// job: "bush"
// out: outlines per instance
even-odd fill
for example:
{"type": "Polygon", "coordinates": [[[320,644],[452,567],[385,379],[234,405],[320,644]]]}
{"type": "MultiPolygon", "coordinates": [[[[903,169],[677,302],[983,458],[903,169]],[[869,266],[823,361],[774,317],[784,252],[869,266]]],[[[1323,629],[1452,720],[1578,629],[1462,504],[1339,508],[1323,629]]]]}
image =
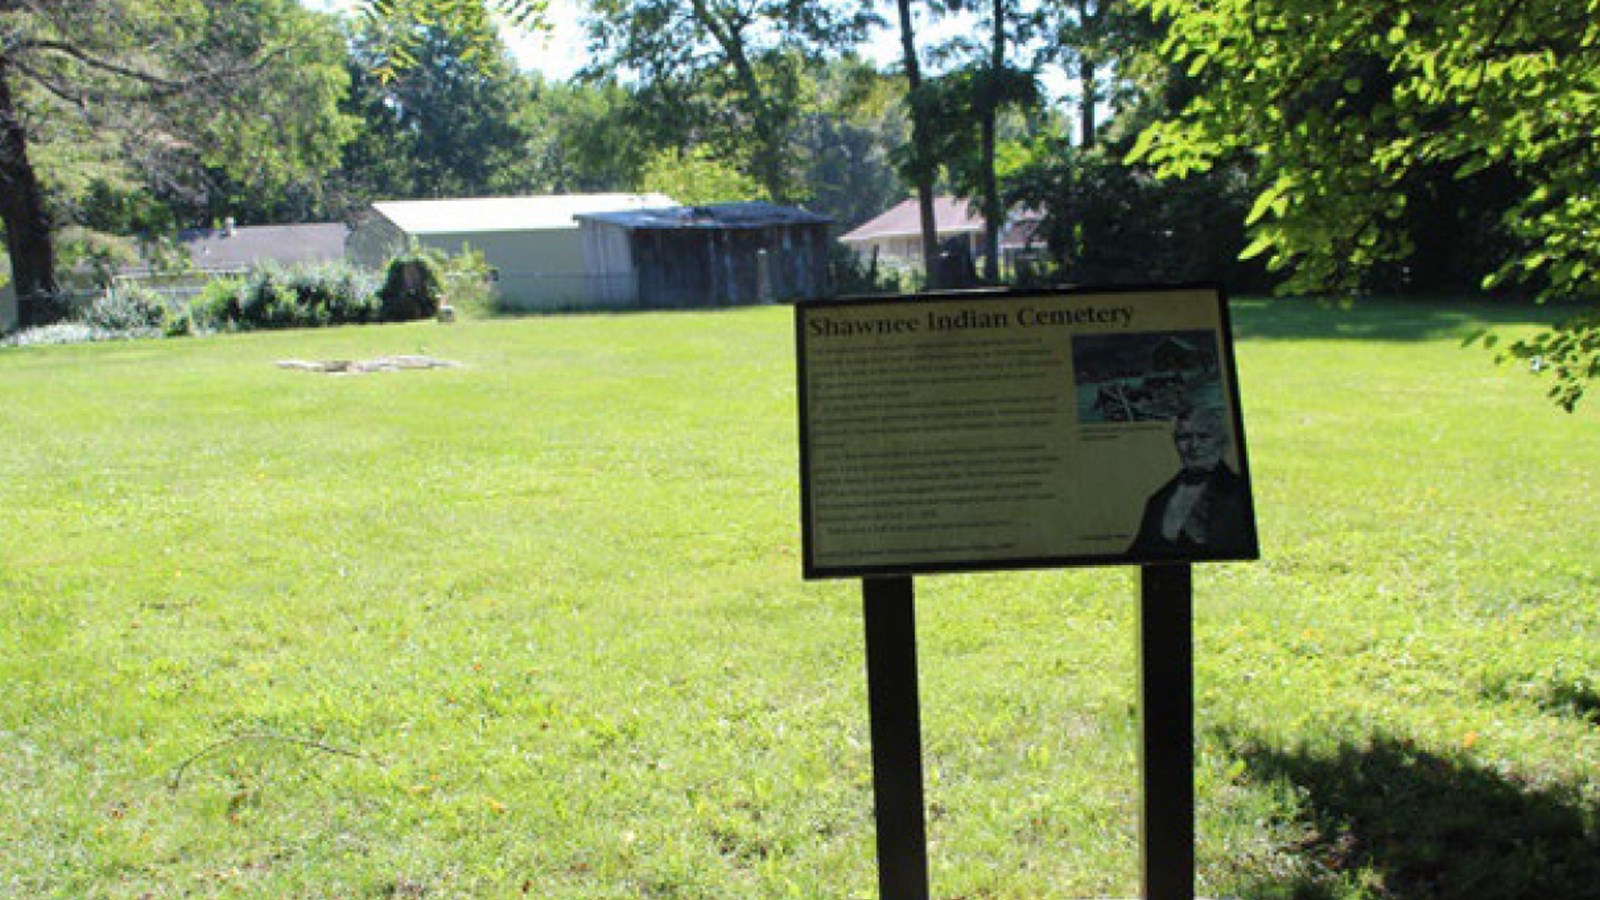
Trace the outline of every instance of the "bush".
{"type": "Polygon", "coordinates": [[[834,280],[834,294],[843,296],[911,293],[916,289],[915,280],[907,273],[892,265],[880,263],[876,256],[864,261],[851,249],[837,242],[832,242],[829,249],[830,259],[834,280]]]}
{"type": "Polygon", "coordinates": [[[271,264],[254,269],[242,279],[224,278],[208,282],[190,308],[192,318],[202,327],[239,330],[310,328],[378,321],[379,306],[372,277],[340,262],[287,270],[271,264]]]}
{"type": "Polygon", "coordinates": [[[376,280],[369,274],[343,264],[326,270],[320,285],[320,296],[329,324],[358,324],[378,321],[378,299],[376,291],[376,280]]]}
{"type": "Polygon", "coordinates": [[[449,254],[433,249],[426,249],[422,251],[434,264],[439,274],[443,290],[442,302],[447,303],[459,313],[475,317],[490,315],[500,311],[500,296],[492,278],[493,269],[482,252],[464,243],[459,254],[449,254]]]}
{"type": "Polygon", "coordinates": [[[211,279],[203,285],[198,296],[189,306],[189,316],[197,327],[212,330],[224,329],[241,318],[240,301],[245,284],[244,279],[229,277],[211,279]]]}
{"type": "Polygon", "coordinates": [[[63,302],[61,307],[69,313],[56,322],[22,331],[7,337],[3,343],[14,346],[51,345],[155,337],[168,333],[174,319],[161,295],[137,286],[123,286],[104,291],[74,311],[71,304],[63,302]]]}
{"type": "Polygon", "coordinates": [[[93,331],[107,333],[156,333],[164,330],[169,313],[166,303],[160,295],[143,288],[131,285],[126,285],[106,290],[84,310],[80,320],[93,331]]]}
{"type": "Polygon", "coordinates": [[[379,291],[379,315],[382,321],[391,322],[408,321],[432,317],[437,313],[443,294],[438,269],[433,260],[423,255],[407,255],[394,258],[389,264],[384,284],[379,291]]]}

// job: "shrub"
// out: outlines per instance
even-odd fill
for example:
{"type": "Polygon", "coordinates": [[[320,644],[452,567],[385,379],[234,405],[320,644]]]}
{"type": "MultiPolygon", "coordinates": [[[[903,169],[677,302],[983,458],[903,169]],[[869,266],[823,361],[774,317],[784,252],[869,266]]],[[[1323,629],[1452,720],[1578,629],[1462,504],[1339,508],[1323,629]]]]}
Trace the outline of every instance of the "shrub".
{"type": "Polygon", "coordinates": [[[91,302],[81,315],[81,321],[93,331],[108,333],[155,333],[163,330],[169,315],[167,306],[162,296],[143,288],[131,285],[125,285],[108,289],[91,302]]]}
{"type": "Polygon", "coordinates": [[[6,346],[38,346],[86,343],[98,340],[108,339],[106,335],[100,334],[79,321],[62,321],[22,330],[5,337],[0,343],[6,346]]]}
{"type": "Polygon", "coordinates": [[[200,326],[241,330],[307,328],[379,321],[379,307],[372,277],[340,262],[315,266],[286,269],[270,264],[254,269],[242,279],[217,279],[207,284],[191,308],[192,316],[200,326]]]}
{"type": "Polygon", "coordinates": [[[189,316],[197,327],[212,330],[224,329],[241,318],[240,300],[245,286],[245,279],[231,277],[211,279],[203,285],[198,296],[189,306],[189,316]]]}
{"type": "Polygon", "coordinates": [[[429,257],[422,255],[407,255],[394,258],[389,264],[384,284],[378,293],[380,320],[388,322],[408,321],[432,317],[437,313],[442,297],[441,281],[436,265],[429,257]]]}
{"type": "Polygon", "coordinates": [[[137,286],[122,286],[101,292],[88,302],[74,310],[65,302],[62,307],[71,313],[54,323],[21,331],[6,338],[4,344],[18,346],[68,344],[162,336],[170,328],[173,317],[161,295],[137,286]]]}
{"type": "Polygon", "coordinates": [[[378,301],[375,278],[364,272],[341,264],[316,270],[321,276],[321,296],[329,324],[354,324],[378,321],[378,301]]]}
{"type": "Polygon", "coordinates": [[[499,293],[492,278],[493,269],[482,252],[465,243],[458,254],[447,254],[437,249],[426,249],[422,251],[433,263],[438,271],[443,291],[442,302],[447,303],[459,313],[471,316],[487,316],[499,311],[499,293]]]}
{"type": "Polygon", "coordinates": [[[889,294],[907,293],[915,289],[908,275],[892,265],[880,263],[876,256],[864,262],[854,251],[834,241],[830,246],[829,251],[834,280],[834,293],[838,295],[889,294]]]}

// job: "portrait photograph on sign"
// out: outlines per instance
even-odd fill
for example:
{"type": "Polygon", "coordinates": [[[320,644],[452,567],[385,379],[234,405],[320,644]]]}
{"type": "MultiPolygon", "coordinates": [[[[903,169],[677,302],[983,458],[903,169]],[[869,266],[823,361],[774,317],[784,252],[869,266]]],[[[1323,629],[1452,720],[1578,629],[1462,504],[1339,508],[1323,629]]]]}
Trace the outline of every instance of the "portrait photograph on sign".
{"type": "Polygon", "coordinates": [[[805,575],[818,578],[879,574],[1176,561],[1244,560],[1258,556],[1257,541],[1225,298],[1215,285],[1154,288],[953,294],[806,302],[796,306],[801,442],[802,527],[805,575]]]}

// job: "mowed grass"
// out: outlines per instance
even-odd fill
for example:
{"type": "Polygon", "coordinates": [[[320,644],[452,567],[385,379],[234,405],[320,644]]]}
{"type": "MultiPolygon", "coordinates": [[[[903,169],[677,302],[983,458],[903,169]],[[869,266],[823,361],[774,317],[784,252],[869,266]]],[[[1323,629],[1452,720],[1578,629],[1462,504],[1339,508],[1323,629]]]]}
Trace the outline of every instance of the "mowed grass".
{"type": "MultiPolygon", "coordinates": [[[[877,895],[859,585],[800,580],[793,341],[787,309],[550,318],[0,351],[0,895],[22,897],[871,897],[877,895]],[[461,368],[335,377],[278,369],[274,361],[412,353],[457,360],[461,368]]],[[[1543,401],[1541,383],[1459,342],[1485,321],[1517,333],[1540,313],[1480,305],[1375,303],[1340,312],[1306,303],[1239,301],[1234,316],[1264,560],[1199,568],[1195,577],[1200,891],[1241,897],[1600,897],[1600,417],[1593,402],[1570,416],[1543,401]]],[[[922,577],[917,587],[932,883],[938,898],[1045,898],[1138,892],[1135,576],[1126,569],[922,577]]]]}

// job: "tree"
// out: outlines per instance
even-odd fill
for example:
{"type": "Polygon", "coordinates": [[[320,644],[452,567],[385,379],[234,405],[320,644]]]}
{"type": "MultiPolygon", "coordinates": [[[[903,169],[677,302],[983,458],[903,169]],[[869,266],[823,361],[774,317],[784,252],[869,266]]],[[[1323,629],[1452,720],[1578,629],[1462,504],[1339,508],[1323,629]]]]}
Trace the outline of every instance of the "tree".
{"type": "Polygon", "coordinates": [[[903,197],[906,190],[892,162],[892,152],[906,143],[908,128],[902,99],[905,88],[900,77],[878,72],[868,61],[849,55],[828,63],[818,74],[812,92],[815,100],[805,112],[796,139],[800,153],[801,185],[809,209],[833,218],[836,224],[847,230],[877,215],[903,197]]]}
{"type": "Polygon", "coordinates": [[[517,113],[517,128],[525,137],[523,146],[513,164],[513,177],[518,180],[518,190],[535,193],[625,192],[637,188],[651,152],[651,135],[638,124],[643,117],[636,98],[615,81],[552,83],[532,75],[532,91],[517,113]]]}
{"type": "Polygon", "coordinates": [[[773,199],[783,203],[794,199],[796,187],[793,135],[802,101],[803,70],[830,52],[856,45],[873,18],[863,5],[846,2],[793,2],[789,0],[588,0],[591,46],[598,56],[591,73],[610,73],[644,86],[641,96],[690,114],[689,123],[706,131],[694,136],[696,143],[710,142],[719,153],[736,159],[773,199]]]}
{"type": "Polygon", "coordinates": [[[1009,68],[1006,59],[1008,36],[1007,22],[1018,15],[1006,0],[990,0],[988,11],[990,36],[986,63],[976,71],[974,110],[979,119],[980,137],[978,172],[980,207],[985,220],[984,277],[992,283],[998,281],[998,270],[1000,234],[1008,215],[1001,197],[996,167],[997,121],[1002,108],[1008,104],[1032,104],[1037,102],[1037,92],[1030,74],[1009,68]]]}
{"type": "Polygon", "coordinates": [[[1165,28],[1122,0],[1073,1],[1046,10],[1044,55],[1081,76],[1076,147],[1063,129],[1034,138],[1006,179],[1009,200],[1043,215],[1035,233],[1061,267],[1057,277],[1084,284],[1222,279],[1235,289],[1260,289],[1264,282],[1258,261],[1240,261],[1250,184],[1249,170],[1233,160],[1220,161],[1204,173],[1181,179],[1157,179],[1152,166],[1123,160],[1136,137],[1152,123],[1177,114],[1200,87],[1184,68],[1170,65],[1154,51],[1165,42],[1165,28]]]}
{"type": "Polygon", "coordinates": [[[423,23],[379,19],[362,21],[353,39],[350,58],[352,85],[350,104],[365,124],[358,138],[345,148],[344,171],[363,193],[400,198],[460,196],[500,192],[517,186],[505,183],[527,139],[519,112],[532,95],[532,84],[517,73],[487,16],[430,19],[423,23]],[[393,31],[404,30],[407,49],[403,63],[395,57],[400,39],[393,31]]]}
{"type": "Polygon", "coordinates": [[[357,7],[370,31],[383,37],[373,49],[377,65],[368,72],[385,82],[419,63],[417,52],[428,33],[439,31],[467,37],[461,52],[464,60],[470,63],[479,55],[496,56],[504,52],[496,26],[498,19],[524,31],[533,32],[549,29],[548,0],[359,0],[357,7]]]}
{"type": "Polygon", "coordinates": [[[93,4],[0,0],[0,221],[4,224],[22,326],[40,324],[59,313],[53,233],[58,224],[47,183],[67,180],[63,172],[41,169],[52,148],[68,147],[84,135],[116,149],[98,162],[123,177],[148,183],[175,184],[209,167],[225,171],[264,190],[280,189],[304,174],[330,167],[349,126],[333,109],[344,86],[338,36],[327,19],[305,11],[291,0],[162,0],[106,0],[93,4]]]}
{"type": "Polygon", "coordinates": [[[1064,0],[1041,11],[1047,36],[1045,53],[1074,72],[1079,89],[1078,122],[1079,147],[1091,148],[1098,144],[1102,110],[1108,102],[1114,111],[1146,101],[1149,89],[1161,90],[1159,85],[1141,84],[1142,58],[1164,38],[1164,31],[1157,29],[1146,14],[1129,6],[1128,0],[1064,0]]]}
{"type": "MultiPolygon", "coordinates": [[[[1432,169],[1462,179],[1497,170],[1527,187],[1504,211],[1500,226],[1514,243],[1484,287],[1519,283],[1543,299],[1595,300],[1600,294],[1600,244],[1593,231],[1600,204],[1592,186],[1600,164],[1600,63],[1600,17],[1594,3],[1571,0],[1430,0],[1405,4],[1373,4],[1351,0],[1181,0],[1135,0],[1171,26],[1168,53],[1195,74],[1215,73],[1178,117],[1147,130],[1133,151],[1169,176],[1202,170],[1233,154],[1247,154],[1259,169],[1261,187],[1248,217],[1254,236],[1246,254],[1270,254],[1270,268],[1285,275],[1283,291],[1342,292],[1355,288],[1380,265],[1406,257],[1415,248],[1405,229],[1409,181],[1432,169]]],[[[1600,315],[1590,312],[1556,331],[1512,345],[1512,355],[1534,357],[1557,377],[1551,397],[1571,411],[1589,381],[1600,376],[1600,315]]]]}
{"type": "Polygon", "coordinates": [[[715,158],[703,147],[684,151],[669,149],[660,151],[647,162],[641,177],[640,191],[664,194],[685,205],[707,205],[716,203],[768,199],[762,186],[750,177],[715,158]]]}
{"type": "Polygon", "coordinates": [[[956,193],[974,201],[985,222],[984,277],[992,282],[999,280],[999,238],[1008,216],[1003,200],[996,166],[1002,114],[1011,108],[1031,112],[1038,107],[1039,95],[1032,72],[1015,67],[1007,61],[1007,47],[1026,42],[1033,18],[1022,14],[1015,0],[952,0],[950,9],[976,12],[986,27],[983,41],[961,37],[938,49],[939,56],[968,60],[964,65],[936,78],[922,79],[908,94],[917,133],[905,155],[908,176],[919,177],[915,167],[945,170],[956,193]]]}
{"type": "Polygon", "coordinates": [[[939,287],[935,263],[939,254],[934,199],[934,187],[937,176],[938,160],[931,147],[935,110],[924,88],[915,34],[912,0],[897,0],[898,23],[911,123],[910,138],[901,159],[902,170],[914,187],[918,202],[923,257],[930,289],[939,287]]]}

